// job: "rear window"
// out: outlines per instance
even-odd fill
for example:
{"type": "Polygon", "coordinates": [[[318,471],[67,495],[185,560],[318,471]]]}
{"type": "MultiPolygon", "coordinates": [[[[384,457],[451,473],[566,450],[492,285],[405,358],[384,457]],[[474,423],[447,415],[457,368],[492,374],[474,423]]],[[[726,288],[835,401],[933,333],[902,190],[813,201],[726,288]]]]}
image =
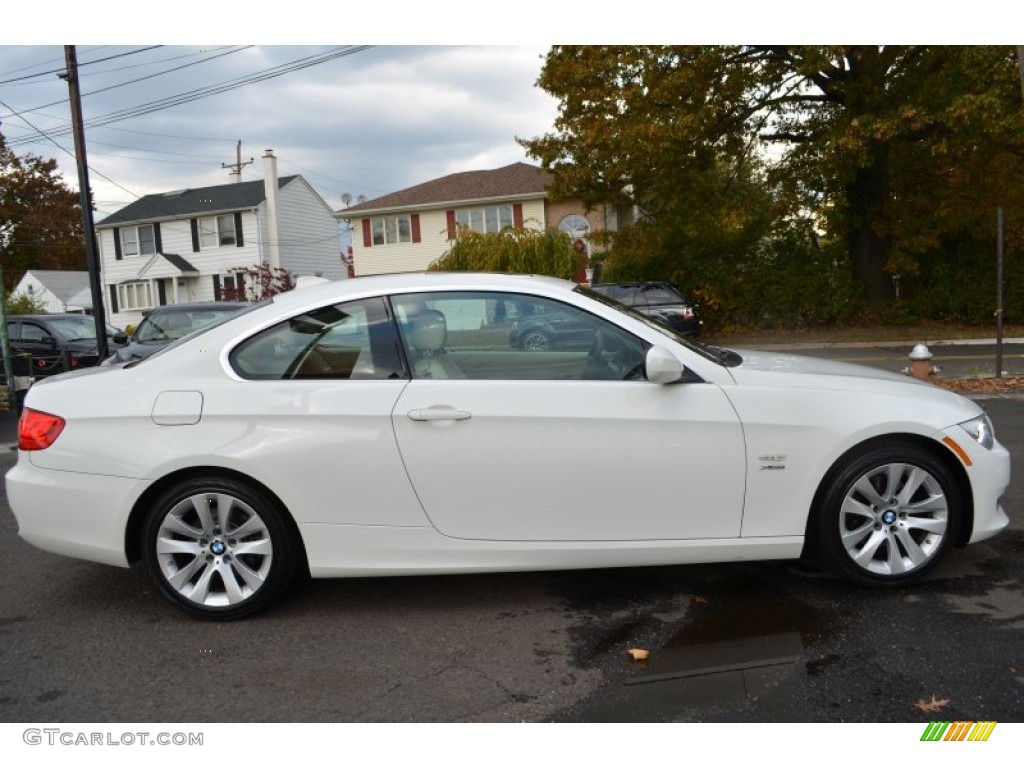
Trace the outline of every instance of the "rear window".
{"type": "Polygon", "coordinates": [[[640,304],[654,305],[663,304],[678,303],[682,301],[682,297],[679,293],[669,286],[663,285],[649,285],[641,288],[638,294],[640,304]]]}

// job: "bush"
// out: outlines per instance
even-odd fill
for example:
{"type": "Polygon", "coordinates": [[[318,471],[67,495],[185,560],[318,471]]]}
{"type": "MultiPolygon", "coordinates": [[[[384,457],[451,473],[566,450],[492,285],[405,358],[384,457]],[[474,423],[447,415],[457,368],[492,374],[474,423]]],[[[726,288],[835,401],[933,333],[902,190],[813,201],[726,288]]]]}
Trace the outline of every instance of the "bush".
{"type": "Polygon", "coordinates": [[[537,231],[525,228],[510,228],[498,233],[480,233],[465,229],[460,230],[457,239],[449,250],[429,266],[430,271],[465,271],[547,275],[572,280],[579,269],[579,258],[568,235],[556,230],[537,231]]]}
{"type": "Polygon", "coordinates": [[[6,299],[5,305],[6,313],[10,315],[39,314],[45,313],[45,305],[41,298],[27,293],[23,293],[13,297],[9,293],[6,299]]]}

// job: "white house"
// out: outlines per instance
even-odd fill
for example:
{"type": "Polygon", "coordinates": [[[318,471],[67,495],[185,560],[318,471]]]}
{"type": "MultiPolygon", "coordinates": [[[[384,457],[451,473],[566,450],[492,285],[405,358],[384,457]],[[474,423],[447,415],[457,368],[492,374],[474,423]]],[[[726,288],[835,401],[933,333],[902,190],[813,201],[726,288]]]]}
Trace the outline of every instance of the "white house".
{"type": "Polygon", "coordinates": [[[84,313],[92,310],[92,302],[88,272],[84,271],[56,270],[28,270],[10,294],[13,299],[23,295],[32,297],[41,303],[43,311],[47,313],[84,313]]]}
{"type": "Polygon", "coordinates": [[[144,310],[160,305],[217,300],[223,287],[235,286],[242,270],[262,262],[287,270],[293,277],[310,276],[338,279],[347,276],[341,257],[338,223],[331,208],[300,175],[277,177],[276,158],[269,149],[263,157],[264,181],[243,182],[147,195],[112,214],[96,226],[109,321],[116,325],[138,324],[144,310]]]}
{"type": "Polygon", "coordinates": [[[586,236],[597,230],[614,229],[633,215],[629,210],[621,211],[610,205],[587,211],[580,200],[551,201],[546,191],[553,178],[541,168],[524,163],[516,163],[497,169],[455,173],[343,209],[336,214],[339,218],[348,221],[351,228],[354,271],[357,276],[394,272],[422,271],[449,249],[460,227],[486,232],[498,232],[509,226],[542,229],[558,228],[579,242],[581,250],[590,255],[591,246],[586,236]]]}

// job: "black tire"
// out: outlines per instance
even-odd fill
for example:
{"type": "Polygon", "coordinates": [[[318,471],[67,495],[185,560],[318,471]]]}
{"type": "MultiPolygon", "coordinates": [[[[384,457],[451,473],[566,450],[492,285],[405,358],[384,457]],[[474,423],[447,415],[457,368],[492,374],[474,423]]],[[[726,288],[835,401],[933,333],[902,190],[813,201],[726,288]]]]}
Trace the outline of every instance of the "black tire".
{"type": "Polygon", "coordinates": [[[250,615],[267,607],[287,589],[296,571],[299,547],[292,528],[280,507],[261,490],[237,480],[212,475],[187,479],[167,489],[152,506],[143,525],[142,540],[142,560],[146,571],[160,593],[188,613],[205,619],[231,620],[250,615]]]}
{"type": "Polygon", "coordinates": [[[523,351],[549,351],[551,344],[551,340],[547,334],[541,330],[534,329],[527,332],[521,337],[520,346],[523,351]]]}
{"type": "Polygon", "coordinates": [[[830,473],[820,506],[809,530],[811,550],[815,559],[848,581],[863,585],[879,587],[900,587],[917,581],[933,569],[956,539],[964,518],[964,502],[960,486],[947,466],[928,451],[914,444],[900,442],[887,445],[876,445],[850,454],[830,473]]]}

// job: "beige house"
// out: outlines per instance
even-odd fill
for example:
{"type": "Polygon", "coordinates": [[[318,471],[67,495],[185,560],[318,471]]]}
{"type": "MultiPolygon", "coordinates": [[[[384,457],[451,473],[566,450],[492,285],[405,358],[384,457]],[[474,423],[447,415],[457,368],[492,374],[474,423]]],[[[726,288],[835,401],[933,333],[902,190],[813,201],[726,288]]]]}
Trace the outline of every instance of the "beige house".
{"type": "Polygon", "coordinates": [[[580,201],[551,202],[546,194],[553,177],[540,168],[524,163],[516,163],[501,168],[452,174],[349,207],[335,214],[351,225],[354,272],[356,276],[400,272],[422,271],[448,250],[461,226],[481,232],[498,232],[509,226],[539,229],[557,228],[570,234],[589,255],[591,248],[586,235],[602,229],[616,229],[622,217],[610,206],[587,212],[580,201]]]}

